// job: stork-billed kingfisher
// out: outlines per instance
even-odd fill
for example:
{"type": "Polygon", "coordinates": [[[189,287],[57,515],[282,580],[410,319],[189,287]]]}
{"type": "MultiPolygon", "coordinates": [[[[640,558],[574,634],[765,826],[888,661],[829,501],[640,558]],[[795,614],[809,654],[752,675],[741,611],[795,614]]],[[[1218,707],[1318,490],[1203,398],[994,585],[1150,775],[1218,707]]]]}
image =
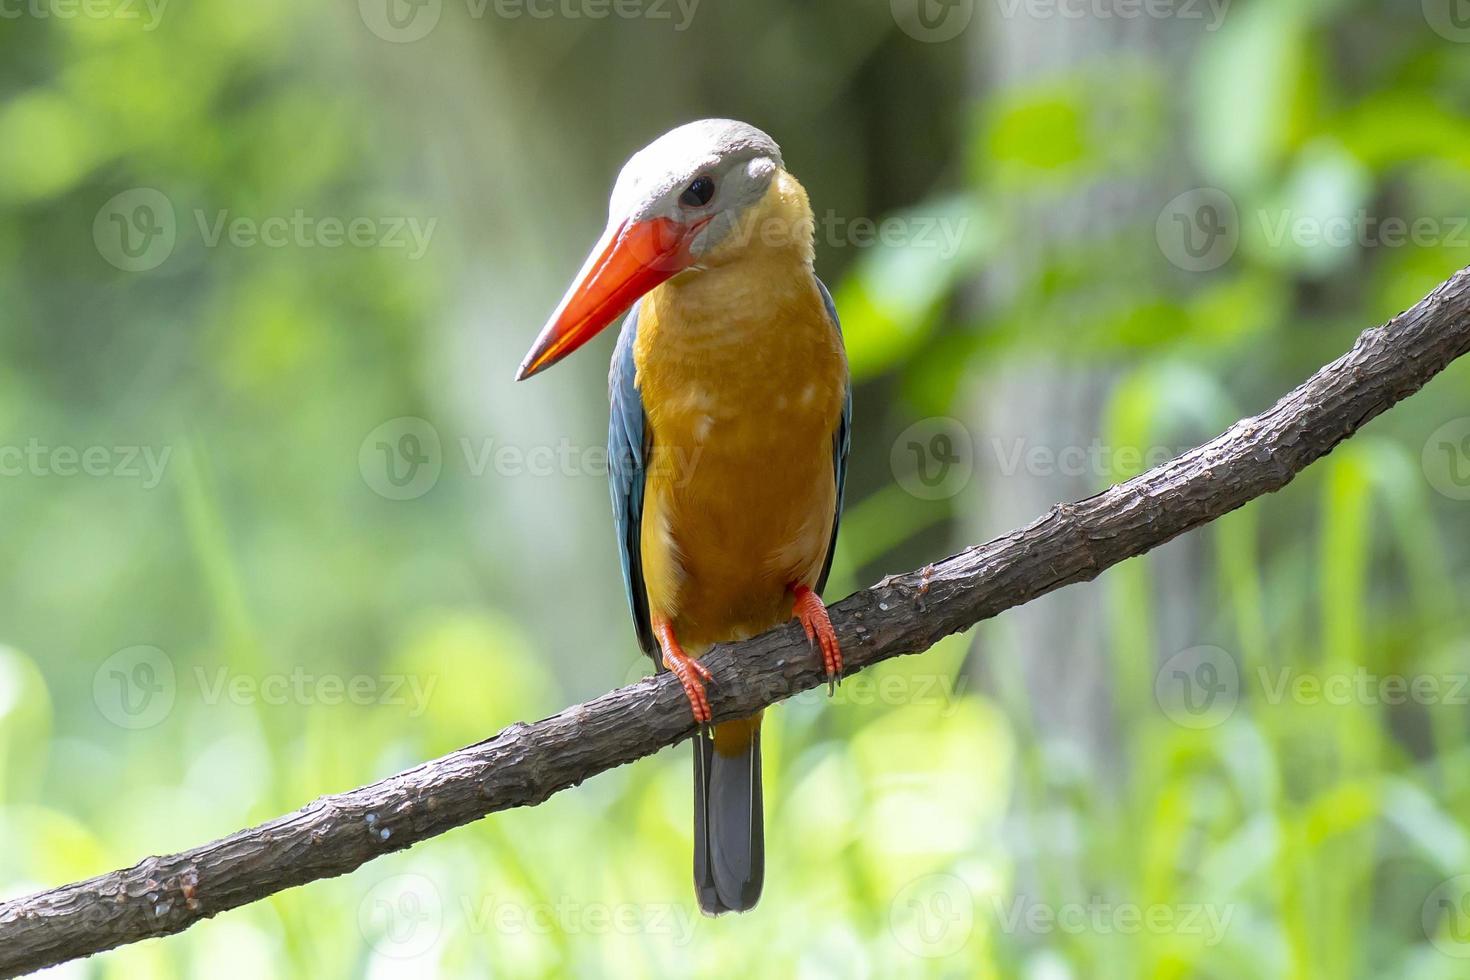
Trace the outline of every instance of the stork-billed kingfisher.
{"type": "Polygon", "coordinates": [[[609,460],[614,516],[628,599],[642,650],[681,681],[696,721],[694,878],[701,908],[708,914],[748,910],[758,901],[765,875],[758,716],[713,725],[704,685],[712,676],[697,658],[714,644],[744,639],[796,617],[835,683],[843,667],[840,648],[820,595],[830,568],[842,503],[851,416],[851,389],[839,322],[829,294],[813,271],[813,215],[803,186],[785,169],[779,147],[767,134],[745,123],[711,118],[676,128],[631,157],[612,190],[608,227],[518,370],[519,381],[559,361],[627,311],[610,371],[609,460]]]}

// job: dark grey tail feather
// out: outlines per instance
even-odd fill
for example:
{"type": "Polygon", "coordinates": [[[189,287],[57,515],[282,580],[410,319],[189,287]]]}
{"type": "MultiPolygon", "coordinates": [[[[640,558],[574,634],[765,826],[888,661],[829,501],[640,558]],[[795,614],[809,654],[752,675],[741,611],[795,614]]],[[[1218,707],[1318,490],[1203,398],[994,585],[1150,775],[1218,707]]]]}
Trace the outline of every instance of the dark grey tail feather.
{"type": "Polygon", "coordinates": [[[713,738],[702,730],[694,739],[695,820],[694,879],[701,910],[708,915],[750,910],[760,898],[764,877],[764,841],[759,728],[755,730],[747,752],[736,757],[715,753],[713,738]]]}

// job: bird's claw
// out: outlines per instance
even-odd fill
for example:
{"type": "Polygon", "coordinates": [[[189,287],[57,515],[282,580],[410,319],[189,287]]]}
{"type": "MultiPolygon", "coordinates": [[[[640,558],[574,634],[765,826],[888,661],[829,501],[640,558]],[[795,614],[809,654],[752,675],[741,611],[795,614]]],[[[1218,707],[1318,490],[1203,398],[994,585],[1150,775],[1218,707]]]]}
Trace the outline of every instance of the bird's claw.
{"type": "Polygon", "coordinates": [[[709,725],[712,719],[712,714],[705,688],[705,682],[713,683],[713,673],[697,660],[684,653],[674,636],[671,625],[666,622],[655,623],[655,629],[662,650],[664,666],[672,672],[680,682],[690,705],[695,722],[702,728],[709,725]]]}
{"type": "Polygon", "coordinates": [[[801,623],[810,644],[819,647],[826,671],[830,696],[834,694],[836,687],[840,682],[843,665],[841,649],[827,611],[819,596],[807,586],[798,585],[791,588],[795,599],[793,614],[801,623]]]}

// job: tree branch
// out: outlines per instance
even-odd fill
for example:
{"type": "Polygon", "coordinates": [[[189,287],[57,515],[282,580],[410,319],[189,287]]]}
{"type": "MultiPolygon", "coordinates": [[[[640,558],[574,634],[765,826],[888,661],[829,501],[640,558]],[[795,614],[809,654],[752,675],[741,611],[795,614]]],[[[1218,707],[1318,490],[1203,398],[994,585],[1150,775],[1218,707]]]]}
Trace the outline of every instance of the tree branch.
{"type": "MultiPolygon", "coordinates": [[[[685,739],[693,731],[685,697],[671,674],[627,686],[533,724],[515,723],[494,737],[363,788],[319,799],[296,812],[201,847],[0,904],[0,975],[11,976],[154,936],[178,933],[200,920],[294,886],[349,872],[384,853],[394,852],[499,810],[535,804],[590,777],[685,739]]],[[[1389,324],[1363,333],[1349,352],[1323,368],[1263,414],[1238,422],[1219,437],[1140,476],[1080,502],[1058,505],[1029,526],[849,597],[831,609],[850,673],[901,654],[923,651],[942,638],[1067,584],[1081,582],[1281,487],[1369,420],[1415,391],[1470,347],[1470,270],[1466,268],[1389,324]]],[[[812,654],[800,629],[793,623],[742,643],[717,647],[703,661],[715,672],[710,699],[717,720],[741,716],[824,682],[820,659],[812,654]]]]}

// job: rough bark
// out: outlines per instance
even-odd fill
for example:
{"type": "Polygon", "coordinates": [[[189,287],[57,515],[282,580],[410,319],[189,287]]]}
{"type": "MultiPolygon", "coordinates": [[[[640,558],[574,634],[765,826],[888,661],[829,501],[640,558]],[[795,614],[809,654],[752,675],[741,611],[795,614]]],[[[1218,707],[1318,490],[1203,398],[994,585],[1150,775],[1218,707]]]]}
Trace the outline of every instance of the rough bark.
{"type": "MultiPolygon", "coordinates": [[[[645,756],[691,735],[693,725],[679,684],[667,674],[622,688],[532,724],[516,723],[487,740],[367,786],[322,798],[289,815],[180,854],[149,857],[135,866],[0,904],[0,975],[12,976],[139,940],[179,932],[202,919],[297,885],[349,872],[380,855],[407,847],[501,809],[533,805],[600,772],[645,756]]],[[[1352,348],[1258,416],[1241,420],[1217,438],[1163,465],[1078,503],[1059,504],[1029,526],[857,593],[833,607],[832,616],[851,672],[899,655],[923,651],[941,638],[1067,584],[1090,580],[1112,565],[1138,555],[1279,488],[1378,414],[1415,391],[1470,347],[1470,270],[1466,268],[1388,324],[1363,333],[1352,348]]],[[[716,676],[710,698],[716,719],[737,717],[825,682],[822,669],[794,623],[745,642],[716,648],[704,660],[716,676]]]]}

